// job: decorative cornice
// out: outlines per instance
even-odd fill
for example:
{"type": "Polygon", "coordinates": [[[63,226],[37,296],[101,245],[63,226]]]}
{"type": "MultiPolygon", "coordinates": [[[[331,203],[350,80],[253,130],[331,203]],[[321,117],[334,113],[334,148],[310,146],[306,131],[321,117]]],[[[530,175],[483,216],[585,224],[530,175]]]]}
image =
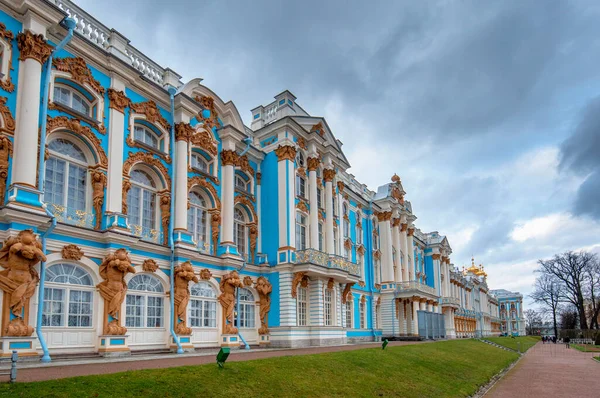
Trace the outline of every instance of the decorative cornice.
{"type": "Polygon", "coordinates": [[[72,132],[79,136],[82,136],[86,138],[94,148],[99,158],[99,165],[103,168],[108,168],[108,161],[107,156],[103,149],[100,141],[96,135],[92,131],[89,127],[81,125],[80,119],[71,119],[65,116],[58,116],[54,118],[47,116],[47,134],[49,134],[57,129],[64,129],[72,132]]]}
{"type": "Polygon", "coordinates": [[[5,97],[0,97],[0,113],[3,119],[4,123],[4,127],[0,129],[0,131],[3,131],[9,134],[14,135],[15,129],[15,122],[11,112],[7,105],[6,106],[7,98],[5,97]]]}
{"type": "Polygon", "coordinates": [[[129,152],[126,160],[123,164],[123,176],[128,178],[131,170],[134,164],[139,163],[144,163],[154,167],[161,173],[163,178],[166,183],[166,189],[170,190],[171,182],[168,171],[159,159],[155,158],[151,153],[143,152],[140,151],[135,153],[129,152]]]}
{"type": "Polygon", "coordinates": [[[43,64],[51,54],[53,47],[47,43],[43,35],[39,34],[34,34],[28,30],[17,35],[17,42],[19,50],[19,60],[24,61],[27,59],[33,59],[43,64]]]}
{"type": "Polygon", "coordinates": [[[308,157],[307,161],[308,171],[316,171],[318,168],[320,164],[320,159],[317,157],[308,157]]]}
{"type": "Polygon", "coordinates": [[[84,253],[81,248],[76,245],[72,244],[71,244],[63,246],[61,251],[61,255],[63,259],[74,260],[79,261],[84,255],[84,253]]]}
{"type": "Polygon", "coordinates": [[[137,103],[130,102],[130,108],[132,113],[141,114],[146,116],[146,120],[151,123],[158,124],[164,128],[165,130],[169,131],[171,127],[167,121],[160,113],[160,111],[154,101],[150,100],[145,102],[137,103]]]}
{"type": "Polygon", "coordinates": [[[109,108],[114,109],[119,112],[124,113],[125,108],[130,105],[130,100],[123,91],[119,91],[109,88],[108,90],[109,104],[109,108]]]}
{"type": "Polygon", "coordinates": [[[390,211],[386,211],[384,212],[379,212],[377,213],[377,217],[379,222],[390,221],[392,217],[392,212],[390,211]]]}
{"type": "Polygon", "coordinates": [[[95,91],[101,95],[104,95],[106,89],[95,79],[94,79],[91,72],[83,58],[79,57],[73,58],[54,58],[52,63],[55,68],[60,71],[70,73],[73,80],[81,84],[88,83],[95,91]]]}
{"type": "Polygon", "coordinates": [[[221,208],[221,203],[218,195],[216,190],[210,182],[206,178],[199,176],[194,176],[188,179],[188,192],[196,185],[200,186],[208,190],[212,196],[216,208],[219,209],[221,208]]]}
{"type": "Polygon", "coordinates": [[[296,154],[296,150],[294,146],[288,145],[283,145],[274,150],[278,158],[278,161],[288,160],[293,162],[295,160],[296,154]]]}
{"type": "Polygon", "coordinates": [[[332,182],[335,177],[336,173],[337,172],[333,169],[324,169],[323,172],[323,177],[325,182],[332,182]]]}
{"type": "Polygon", "coordinates": [[[233,166],[237,165],[238,157],[238,155],[235,150],[222,150],[221,153],[221,160],[222,166],[233,166]]]}
{"type": "Polygon", "coordinates": [[[194,128],[188,123],[182,122],[180,122],[175,124],[175,140],[178,141],[182,141],[189,142],[191,138],[194,133],[194,128]]]}

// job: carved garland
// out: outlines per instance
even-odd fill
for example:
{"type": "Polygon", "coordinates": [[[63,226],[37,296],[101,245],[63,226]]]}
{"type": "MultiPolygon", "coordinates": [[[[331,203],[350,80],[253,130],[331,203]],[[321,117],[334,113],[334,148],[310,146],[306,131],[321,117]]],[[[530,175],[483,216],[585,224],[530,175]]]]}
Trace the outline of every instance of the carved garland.
{"type": "Polygon", "coordinates": [[[296,150],[294,146],[289,145],[285,145],[283,146],[279,146],[276,150],[275,148],[275,152],[278,158],[278,161],[288,160],[293,162],[295,160],[296,154],[296,150]]]}
{"type": "Polygon", "coordinates": [[[65,116],[59,116],[52,119],[49,115],[47,118],[47,132],[48,134],[58,129],[63,129],[71,131],[78,135],[83,136],[92,144],[99,158],[99,166],[103,168],[108,168],[108,161],[107,156],[103,149],[100,141],[90,128],[81,124],[80,120],[76,119],[71,119],[65,116]]]}
{"type": "Polygon", "coordinates": [[[213,156],[216,156],[218,152],[217,145],[210,133],[203,129],[199,129],[190,136],[190,143],[195,146],[201,148],[205,150],[213,156]]]}
{"type": "Polygon", "coordinates": [[[0,131],[5,132],[9,134],[14,135],[15,129],[15,122],[11,112],[7,105],[6,106],[7,98],[5,97],[0,97],[0,113],[2,117],[4,126],[0,128],[0,131]]]}
{"type": "Polygon", "coordinates": [[[108,90],[109,104],[109,108],[114,109],[122,113],[124,113],[125,108],[129,106],[130,102],[129,98],[128,98],[123,91],[119,91],[109,88],[108,90]]]}
{"type": "Polygon", "coordinates": [[[53,65],[57,70],[71,74],[73,80],[83,85],[83,84],[88,83],[98,94],[104,95],[106,89],[95,79],[94,79],[91,72],[83,58],[79,57],[73,58],[53,58],[53,65]]]}
{"type": "Polygon", "coordinates": [[[203,110],[199,112],[197,116],[196,115],[197,120],[203,124],[203,126],[207,127],[212,130],[214,128],[219,128],[218,114],[215,108],[214,99],[209,96],[196,96],[194,99],[201,104],[204,110],[209,110],[211,114],[207,117],[204,117],[203,110]]]}
{"type": "Polygon", "coordinates": [[[145,115],[148,122],[156,124],[157,123],[161,126],[167,131],[169,131],[171,127],[167,121],[160,113],[160,111],[154,101],[150,100],[145,102],[137,103],[130,103],[129,105],[132,111],[130,114],[130,119],[132,118],[134,113],[139,114],[145,115]]]}
{"type": "MultiPolygon", "coordinates": [[[[10,73],[12,69],[12,50],[11,55],[7,62],[9,66],[7,75],[5,80],[0,81],[0,88],[8,92],[13,92],[15,87],[11,80],[10,73]]],[[[13,39],[14,39],[14,35],[12,31],[7,30],[4,24],[0,23],[0,37],[6,40],[10,46],[13,39]]],[[[2,54],[5,56],[7,54],[2,54]]]]}

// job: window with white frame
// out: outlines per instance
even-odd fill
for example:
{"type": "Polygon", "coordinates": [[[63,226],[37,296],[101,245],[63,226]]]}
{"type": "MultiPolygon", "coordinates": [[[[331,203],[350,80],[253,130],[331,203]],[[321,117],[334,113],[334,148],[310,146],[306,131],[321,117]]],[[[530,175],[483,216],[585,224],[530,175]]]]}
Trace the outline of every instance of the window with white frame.
{"type": "Polygon", "coordinates": [[[74,110],[77,112],[91,117],[91,105],[89,101],[80,93],[76,90],[70,87],[61,85],[55,85],[53,95],[53,102],[58,103],[74,110]]]}
{"type": "Polygon", "coordinates": [[[375,259],[373,260],[374,268],[374,275],[375,283],[380,283],[381,280],[380,275],[380,261],[379,259],[375,259]]]}
{"type": "Polygon", "coordinates": [[[239,327],[244,328],[255,328],[255,300],[253,294],[248,289],[242,288],[238,288],[239,302],[239,327]]]}
{"type": "Polygon", "coordinates": [[[333,205],[334,215],[337,216],[339,212],[337,204],[337,195],[334,193],[332,197],[332,201],[333,205]]]}
{"type": "Polygon", "coordinates": [[[296,250],[306,250],[307,236],[306,232],[307,230],[307,216],[300,212],[296,212],[296,250]]]}
{"type": "Polygon", "coordinates": [[[308,301],[307,294],[307,289],[299,286],[297,289],[297,326],[306,326],[307,324],[308,301]]]}
{"type": "Polygon", "coordinates": [[[217,308],[217,295],[214,289],[208,282],[202,281],[192,285],[190,289],[189,322],[191,327],[206,328],[216,328],[217,308]]]}
{"type": "Polygon", "coordinates": [[[297,167],[299,168],[302,167],[302,168],[305,167],[305,163],[304,156],[302,152],[298,151],[296,158],[297,167]]]}
{"type": "Polygon", "coordinates": [[[191,157],[191,166],[195,169],[203,172],[208,174],[210,172],[209,163],[206,159],[205,157],[198,153],[194,152],[192,152],[191,157]]]}
{"type": "Polygon", "coordinates": [[[333,290],[331,289],[325,289],[324,294],[324,310],[325,326],[332,326],[333,324],[334,315],[333,308],[333,290]]]}
{"type": "Polygon", "coordinates": [[[53,327],[91,328],[93,323],[93,298],[95,287],[91,277],[87,271],[76,265],[66,263],[64,264],[55,264],[47,268],[45,276],[45,285],[42,318],[42,326],[53,327]]]}
{"type": "Polygon", "coordinates": [[[67,209],[75,211],[86,211],[87,203],[87,162],[85,154],[77,145],[70,141],[62,138],[58,138],[51,141],[48,145],[49,157],[46,162],[45,185],[44,200],[49,203],[66,207],[67,209]]]}
{"type": "Polygon", "coordinates": [[[352,317],[353,319],[353,310],[352,306],[353,302],[353,298],[348,298],[345,304],[345,326],[348,330],[349,329],[353,328],[352,317]]]}
{"type": "Polygon", "coordinates": [[[334,254],[338,255],[339,253],[339,248],[338,231],[337,227],[334,227],[334,238],[333,236],[334,244],[334,254]]]}
{"type": "Polygon", "coordinates": [[[359,307],[360,327],[361,329],[365,329],[366,327],[366,305],[365,300],[361,299],[360,302],[359,307]]]}
{"type": "Polygon", "coordinates": [[[133,328],[159,328],[163,327],[164,317],[164,289],[159,279],[153,275],[147,274],[137,274],[131,278],[127,285],[128,287],[128,292],[126,296],[126,307],[125,326],[133,328]]]}
{"type": "Polygon", "coordinates": [[[322,188],[317,188],[317,205],[318,209],[323,209],[322,188]]]}
{"type": "Polygon", "coordinates": [[[234,243],[236,244],[239,254],[245,257],[247,250],[247,233],[246,218],[244,214],[240,208],[236,207],[234,210],[234,232],[235,230],[234,239],[234,243]]]}
{"type": "Polygon", "coordinates": [[[202,195],[194,191],[191,191],[188,196],[190,205],[188,211],[188,230],[192,235],[193,240],[198,244],[203,244],[208,242],[207,231],[207,206],[206,201],[202,195]]]}
{"type": "Polygon", "coordinates": [[[237,174],[235,176],[235,188],[246,192],[250,192],[249,187],[248,189],[249,183],[249,182],[244,179],[241,175],[237,174]]]}
{"type": "Polygon", "coordinates": [[[131,188],[128,193],[127,199],[128,205],[128,215],[130,224],[142,226],[147,229],[154,229],[156,226],[156,195],[157,189],[154,181],[149,174],[142,170],[133,170],[130,175],[131,188]]]}
{"type": "Polygon", "coordinates": [[[303,198],[306,198],[306,182],[305,178],[297,174],[296,179],[296,195],[303,198]]]}
{"type": "Polygon", "coordinates": [[[343,213],[343,230],[344,238],[345,238],[349,237],[350,233],[349,232],[349,224],[348,207],[346,203],[343,203],[342,207],[343,213]]]}
{"type": "Polygon", "coordinates": [[[319,223],[318,226],[318,249],[319,251],[323,251],[324,250],[324,246],[323,244],[324,240],[323,231],[323,223],[319,223]]]}
{"type": "Polygon", "coordinates": [[[148,146],[157,150],[160,150],[159,143],[159,139],[155,133],[148,127],[136,124],[134,126],[134,140],[142,143],[148,146]]]}

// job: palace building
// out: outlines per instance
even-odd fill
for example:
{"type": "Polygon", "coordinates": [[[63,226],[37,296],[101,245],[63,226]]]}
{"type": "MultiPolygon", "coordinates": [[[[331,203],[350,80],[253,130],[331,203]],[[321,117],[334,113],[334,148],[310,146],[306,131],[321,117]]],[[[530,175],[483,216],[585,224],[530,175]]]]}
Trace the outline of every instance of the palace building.
{"type": "Polygon", "coordinates": [[[245,125],[234,103],[221,98],[198,78],[184,83],[175,71],[157,64],[132,45],[129,40],[68,0],[0,0],[0,232],[4,245],[0,251],[1,324],[0,354],[6,356],[15,348],[23,355],[42,355],[45,361],[53,354],[90,353],[121,355],[137,351],[251,345],[279,347],[319,346],[393,338],[457,338],[500,335],[502,297],[490,293],[482,265],[460,270],[450,261],[452,250],[447,238],[437,232],[426,233],[417,228],[417,218],[398,174],[375,191],[355,179],[339,141],[324,118],[308,114],[289,90],[276,95],[272,103],[251,109],[251,126],[245,125]]]}
{"type": "Polygon", "coordinates": [[[504,289],[492,290],[492,292],[498,299],[501,322],[501,331],[503,335],[511,335],[522,336],[526,335],[526,320],[523,315],[523,295],[517,292],[511,292],[504,289]]]}

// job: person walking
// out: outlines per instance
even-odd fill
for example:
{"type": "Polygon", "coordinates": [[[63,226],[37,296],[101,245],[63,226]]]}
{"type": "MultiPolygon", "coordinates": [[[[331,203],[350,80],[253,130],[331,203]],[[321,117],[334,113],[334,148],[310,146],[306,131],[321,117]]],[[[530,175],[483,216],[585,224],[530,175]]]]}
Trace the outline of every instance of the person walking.
{"type": "Polygon", "coordinates": [[[570,339],[567,335],[563,340],[567,349],[571,348],[570,347],[570,339]]]}

